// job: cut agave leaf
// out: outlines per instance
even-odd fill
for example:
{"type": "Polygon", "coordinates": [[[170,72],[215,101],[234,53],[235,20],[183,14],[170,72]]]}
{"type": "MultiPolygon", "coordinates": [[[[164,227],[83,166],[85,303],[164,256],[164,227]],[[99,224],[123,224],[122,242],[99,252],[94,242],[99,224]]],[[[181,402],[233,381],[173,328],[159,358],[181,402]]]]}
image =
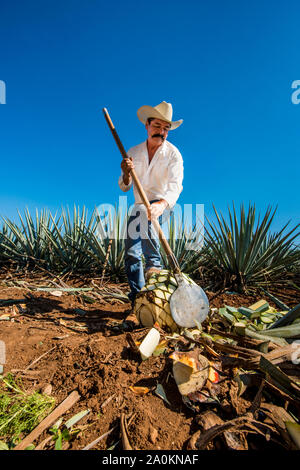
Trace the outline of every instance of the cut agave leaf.
{"type": "Polygon", "coordinates": [[[210,339],[214,341],[215,338],[211,335],[207,333],[203,332],[201,332],[201,337],[210,339]]]}
{"type": "Polygon", "coordinates": [[[233,312],[234,317],[238,320],[242,318],[243,316],[243,314],[237,311],[238,312],[233,312]]]}
{"type": "Polygon", "coordinates": [[[229,306],[225,305],[226,310],[230,313],[235,313],[239,310],[235,307],[229,306]]]}
{"type": "Polygon", "coordinates": [[[259,365],[260,369],[271,377],[277,387],[279,388],[291,397],[297,401],[299,401],[300,397],[300,388],[295,381],[283,372],[280,368],[269,361],[263,356],[261,356],[259,365]]]}
{"type": "Polygon", "coordinates": [[[300,324],[295,324],[291,325],[288,325],[280,328],[264,330],[264,335],[266,336],[282,338],[292,338],[300,336],[300,324]]]}
{"type": "Polygon", "coordinates": [[[194,320],[196,324],[198,330],[193,330],[191,333],[193,334],[194,331],[197,332],[198,332],[198,335],[202,330],[202,326],[196,319],[194,320]]]}
{"type": "Polygon", "coordinates": [[[162,354],[166,351],[167,347],[167,342],[166,340],[162,340],[157,346],[154,351],[152,355],[156,357],[162,354]]]}
{"type": "Polygon", "coordinates": [[[256,311],[255,310],[253,314],[251,314],[250,319],[253,320],[254,320],[261,317],[261,313],[256,311]]]}
{"type": "MultiPolygon", "coordinates": [[[[260,307],[255,310],[257,312],[261,312],[259,313],[265,312],[270,310],[271,308],[267,302],[260,307]]],[[[274,310],[276,311],[275,308],[274,310]]]]}
{"type": "Polygon", "coordinates": [[[234,333],[235,333],[241,336],[245,336],[245,330],[246,326],[245,324],[241,322],[237,322],[236,324],[235,322],[234,329],[234,333]]]}
{"type": "Polygon", "coordinates": [[[58,421],[56,421],[52,427],[52,428],[59,429],[60,425],[62,424],[63,420],[61,417],[58,421]]]}
{"type": "Polygon", "coordinates": [[[161,384],[158,384],[155,390],[155,394],[161,398],[170,406],[172,406],[171,405],[166,396],[165,390],[161,384]]]}
{"type": "Polygon", "coordinates": [[[235,317],[233,315],[226,312],[226,309],[222,308],[220,309],[219,310],[219,314],[225,318],[231,323],[235,322],[235,317]]]}
{"type": "Polygon", "coordinates": [[[252,315],[255,312],[249,308],[243,307],[239,307],[238,310],[238,312],[242,314],[248,318],[250,319],[252,315]]]}
{"type": "Polygon", "coordinates": [[[269,307],[269,305],[267,301],[263,299],[260,300],[253,304],[249,307],[250,309],[255,311],[257,312],[261,312],[268,309],[269,307]]]}
{"type": "Polygon", "coordinates": [[[270,327],[270,329],[279,328],[277,327],[282,327],[290,323],[291,323],[298,318],[300,318],[300,304],[298,304],[275,323],[270,327]]]}
{"type": "Polygon", "coordinates": [[[222,307],[218,309],[219,316],[220,315],[222,315],[227,312],[226,308],[224,307],[222,307]]]}
{"type": "Polygon", "coordinates": [[[265,354],[268,353],[269,347],[269,345],[270,341],[266,341],[262,342],[262,343],[258,345],[258,350],[263,353],[265,354]]]}
{"type": "Polygon", "coordinates": [[[265,311],[261,313],[267,313],[278,314],[277,310],[273,307],[270,307],[265,311]]]}
{"type": "Polygon", "coordinates": [[[208,378],[209,374],[209,365],[207,360],[206,366],[199,371],[195,371],[187,364],[178,361],[174,361],[173,366],[173,375],[177,385],[178,389],[181,394],[186,396],[197,391],[202,389],[206,382],[208,378]]]}
{"type": "Polygon", "coordinates": [[[85,416],[91,411],[88,409],[86,410],[84,410],[78,413],[69,419],[65,424],[65,426],[69,429],[85,416]]]}
{"type": "Polygon", "coordinates": [[[300,424],[299,424],[292,422],[285,422],[285,425],[287,430],[294,442],[300,451],[300,424]]]}
{"type": "Polygon", "coordinates": [[[274,296],[268,292],[263,288],[262,289],[271,300],[281,309],[289,311],[289,307],[274,296]]]}
{"type": "Polygon", "coordinates": [[[261,321],[262,322],[266,324],[269,324],[274,322],[274,319],[271,318],[267,316],[262,316],[260,317],[261,321]]]}

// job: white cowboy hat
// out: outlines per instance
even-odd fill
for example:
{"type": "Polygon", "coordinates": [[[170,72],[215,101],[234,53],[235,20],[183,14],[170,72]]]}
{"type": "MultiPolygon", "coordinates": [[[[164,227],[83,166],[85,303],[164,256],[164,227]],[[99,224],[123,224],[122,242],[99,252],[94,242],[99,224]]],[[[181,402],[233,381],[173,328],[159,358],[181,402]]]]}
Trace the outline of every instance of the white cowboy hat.
{"type": "Polygon", "coordinates": [[[170,130],[175,129],[181,125],[183,121],[182,119],[177,121],[172,121],[172,117],[173,111],[171,103],[168,103],[164,101],[154,107],[146,105],[139,108],[137,112],[138,117],[140,121],[144,124],[146,124],[148,118],[155,118],[160,119],[167,122],[171,124],[170,130]]]}

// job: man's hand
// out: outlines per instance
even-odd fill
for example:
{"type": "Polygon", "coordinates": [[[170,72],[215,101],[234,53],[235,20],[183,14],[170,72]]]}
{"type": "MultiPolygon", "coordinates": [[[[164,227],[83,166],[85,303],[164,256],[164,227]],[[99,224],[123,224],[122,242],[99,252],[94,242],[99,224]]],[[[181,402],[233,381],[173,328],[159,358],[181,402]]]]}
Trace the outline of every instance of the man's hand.
{"type": "Polygon", "coordinates": [[[154,219],[156,219],[163,214],[164,211],[168,205],[167,201],[163,199],[161,199],[161,200],[151,204],[149,209],[148,210],[148,218],[149,220],[154,219]]]}
{"type": "Polygon", "coordinates": [[[134,170],[134,165],[132,159],[132,157],[128,158],[126,158],[122,160],[121,164],[121,168],[123,172],[123,181],[125,185],[128,185],[130,182],[130,173],[133,168],[134,170]]]}

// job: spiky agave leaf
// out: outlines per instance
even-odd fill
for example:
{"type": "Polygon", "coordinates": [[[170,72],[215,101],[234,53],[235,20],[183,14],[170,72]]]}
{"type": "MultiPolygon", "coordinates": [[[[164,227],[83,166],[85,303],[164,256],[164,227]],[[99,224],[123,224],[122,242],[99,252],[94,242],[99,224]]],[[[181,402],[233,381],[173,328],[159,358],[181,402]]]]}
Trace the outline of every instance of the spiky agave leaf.
{"type": "Polygon", "coordinates": [[[83,234],[88,235],[90,238],[97,228],[94,212],[88,220],[88,212],[83,206],[81,214],[79,208],[74,207],[72,220],[68,207],[66,212],[63,208],[61,216],[62,220],[60,225],[53,220],[54,229],[54,233],[48,236],[54,254],[55,262],[55,269],[59,269],[62,273],[67,272],[88,272],[95,268],[95,262],[91,255],[87,236],[83,236],[83,234]]]}
{"type": "MultiPolygon", "coordinates": [[[[204,239],[203,232],[203,228],[201,221],[197,221],[198,227],[196,226],[188,228],[179,216],[176,221],[174,217],[170,217],[168,221],[168,236],[167,236],[169,244],[179,264],[181,271],[190,274],[195,273],[201,265],[201,253],[203,246],[204,239]]],[[[170,270],[169,260],[163,249],[161,249],[161,255],[164,267],[170,270]]]]}
{"type": "Polygon", "coordinates": [[[109,245],[110,245],[110,248],[106,273],[113,278],[121,279],[125,278],[124,261],[124,246],[127,222],[127,214],[123,218],[120,210],[117,207],[112,215],[110,211],[107,215],[103,210],[100,214],[97,208],[94,212],[95,224],[94,230],[84,231],[81,230],[81,235],[88,247],[90,257],[99,270],[102,270],[105,263],[109,245]]]}
{"type": "Polygon", "coordinates": [[[125,240],[127,227],[128,215],[127,213],[123,215],[121,209],[116,206],[112,214],[110,210],[108,214],[97,212],[96,216],[97,224],[97,235],[93,240],[91,247],[92,251],[100,258],[102,263],[104,263],[109,243],[111,239],[111,247],[108,259],[108,273],[114,277],[121,278],[125,277],[124,263],[125,245],[125,240]]]}
{"type": "Polygon", "coordinates": [[[15,237],[13,233],[8,227],[6,223],[4,221],[0,234],[0,262],[5,264],[11,257],[11,253],[10,249],[9,249],[14,242],[15,238],[15,237]]]}
{"type": "Polygon", "coordinates": [[[261,286],[283,274],[286,268],[295,262],[299,256],[292,247],[293,240],[298,236],[299,232],[295,233],[299,224],[287,233],[282,235],[288,224],[285,225],[281,231],[271,236],[269,230],[275,214],[276,209],[272,212],[272,207],[268,208],[261,222],[259,217],[255,228],[255,206],[249,206],[248,214],[246,215],[243,204],[241,207],[239,223],[233,203],[233,215],[228,207],[229,224],[222,215],[219,215],[215,207],[213,206],[217,220],[217,225],[206,218],[209,226],[206,230],[205,240],[206,244],[204,263],[213,276],[219,275],[227,279],[227,287],[242,291],[248,288],[261,286]]]}
{"type": "Polygon", "coordinates": [[[27,207],[24,221],[19,211],[18,212],[21,227],[9,219],[3,218],[4,222],[4,226],[0,242],[1,250],[4,257],[19,263],[28,263],[32,264],[41,263],[47,268],[51,263],[51,251],[49,248],[49,239],[47,235],[52,233],[54,227],[51,214],[47,210],[43,210],[39,213],[36,209],[35,221],[32,217],[27,207]]]}

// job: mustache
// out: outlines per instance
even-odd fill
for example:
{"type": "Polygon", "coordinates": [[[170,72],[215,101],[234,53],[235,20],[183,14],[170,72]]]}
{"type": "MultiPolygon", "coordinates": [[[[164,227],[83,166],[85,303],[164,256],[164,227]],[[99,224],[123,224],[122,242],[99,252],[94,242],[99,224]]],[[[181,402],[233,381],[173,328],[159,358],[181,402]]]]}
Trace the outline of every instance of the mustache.
{"type": "Polygon", "coordinates": [[[160,134],[154,134],[152,137],[152,138],[159,137],[163,140],[164,140],[164,136],[160,134]]]}

